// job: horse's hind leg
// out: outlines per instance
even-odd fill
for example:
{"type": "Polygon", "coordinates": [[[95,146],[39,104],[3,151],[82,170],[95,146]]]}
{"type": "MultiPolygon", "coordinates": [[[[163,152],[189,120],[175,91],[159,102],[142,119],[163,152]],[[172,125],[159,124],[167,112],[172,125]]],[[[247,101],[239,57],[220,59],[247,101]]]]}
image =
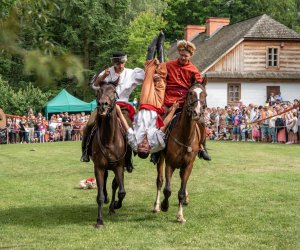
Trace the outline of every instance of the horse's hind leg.
{"type": "Polygon", "coordinates": [[[154,204],[153,212],[160,212],[160,196],[161,188],[163,184],[163,176],[164,158],[161,153],[160,159],[157,165],[157,174],[156,185],[157,189],[156,200],[154,204]]]}
{"type": "Polygon", "coordinates": [[[165,212],[168,210],[169,206],[169,202],[168,200],[171,195],[171,179],[175,169],[171,167],[168,165],[166,165],[165,170],[165,176],[166,180],[165,187],[163,191],[164,195],[164,199],[161,205],[161,210],[165,212]]]}
{"type": "Polygon", "coordinates": [[[104,198],[104,203],[107,204],[109,203],[109,199],[107,191],[107,182],[108,174],[108,170],[105,170],[104,179],[104,185],[103,189],[105,200],[104,198]]]}
{"type": "Polygon", "coordinates": [[[186,220],[183,215],[183,206],[186,196],[186,188],[187,182],[191,172],[193,166],[191,165],[188,166],[188,167],[182,170],[182,169],[180,170],[181,184],[180,190],[178,192],[178,199],[179,203],[177,217],[177,221],[183,224],[187,221],[186,220]]]}
{"type": "Polygon", "coordinates": [[[94,171],[97,183],[98,190],[97,199],[98,207],[98,211],[97,222],[95,226],[96,228],[100,228],[104,225],[103,220],[102,209],[105,197],[104,196],[103,190],[104,178],[104,171],[95,166],[94,169],[94,171]]]}

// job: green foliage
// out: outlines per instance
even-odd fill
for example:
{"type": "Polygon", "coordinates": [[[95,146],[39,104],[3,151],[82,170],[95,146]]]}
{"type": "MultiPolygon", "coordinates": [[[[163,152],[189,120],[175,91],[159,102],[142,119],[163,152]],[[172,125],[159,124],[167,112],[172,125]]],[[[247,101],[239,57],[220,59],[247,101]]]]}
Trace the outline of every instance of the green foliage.
{"type": "Polygon", "coordinates": [[[11,88],[8,83],[0,78],[0,91],[1,95],[0,102],[0,106],[6,113],[11,114],[22,115],[27,114],[29,108],[32,108],[34,112],[40,112],[47,102],[52,94],[51,92],[43,92],[38,88],[34,87],[31,83],[27,84],[25,88],[22,88],[16,91],[11,88]]]}
{"type": "Polygon", "coordinates": [[[128,38],[128,44],[126,50],[129,54],[128,65],[130,67],[143,67],[145,60],[148,47],[153,38],[159,34],[159,32],[165,28],[166,24],[162,17],[150,12],[143,12],[137,16],[130,24],[128,30],[129,35],[128,38]]]}

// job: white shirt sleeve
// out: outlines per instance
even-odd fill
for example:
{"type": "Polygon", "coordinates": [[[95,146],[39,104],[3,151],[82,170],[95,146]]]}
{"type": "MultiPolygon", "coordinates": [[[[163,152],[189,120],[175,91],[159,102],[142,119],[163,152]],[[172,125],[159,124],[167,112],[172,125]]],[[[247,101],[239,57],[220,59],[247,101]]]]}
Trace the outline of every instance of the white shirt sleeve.
{"type": "Polygon", "coordinates": [[[139,68],[134,68],[133,70],[132,79],[133,83],[135,83],[137,85],[141,85],[143,83],[145,76],[145,71],[143,69],[139,68]]]}

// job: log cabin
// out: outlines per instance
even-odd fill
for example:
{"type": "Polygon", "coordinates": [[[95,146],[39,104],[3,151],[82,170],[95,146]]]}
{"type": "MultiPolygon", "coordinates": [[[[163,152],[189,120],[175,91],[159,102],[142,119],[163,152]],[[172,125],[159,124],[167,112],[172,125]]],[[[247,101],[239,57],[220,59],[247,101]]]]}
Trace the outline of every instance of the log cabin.
{"type": "MultiPolygon", "coordinates": [[[[291,29],[267,15],[264,14],[247,20],[232,24],[228,18],[211,17],[207,19],[205,25],[186,25],[184,32],[185,40],[193,42],[197,48],[196,52],[191,60],[198,68],[206,82],[206,86],[208,94],[207,101],[210,107],[223,107],[228,104],[234,105],[241,101],[245,104],[254,103],[262,106],[267,100],[272,92],[277,95],[280,91],[284,101],[291,101],[300,98],[300,35],[291,29]]],[[[168,52],[169,59],[174,59],[178,56],[175,44],[168,52]]]]}

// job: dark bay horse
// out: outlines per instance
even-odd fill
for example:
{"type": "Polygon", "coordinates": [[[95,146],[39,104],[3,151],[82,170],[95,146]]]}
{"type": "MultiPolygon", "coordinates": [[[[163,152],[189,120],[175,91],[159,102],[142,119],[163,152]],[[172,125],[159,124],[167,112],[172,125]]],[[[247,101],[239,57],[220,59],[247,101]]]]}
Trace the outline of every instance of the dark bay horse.
{"type": "Polygon", "coordinates": [[[112,183],[112,199],[109,208],[109,212],[112,216],[115,212],[115,209],[122,208],[122,202],[126,194],[124,187],[124,162],[126,151],[126,141],[123,133],[122,132],[121,125],[118,120],[115,107],[118,96],[117,97],[116,89],[117,81],[115,82],[101,82],[97,95],[97,125],[95,134],[92,142],[91,157],[94,163],[94,171],[97,183],[98,191],[97,197],[98,209],[98,214],[96,228],[99,228],[103,226],[103,221],[102,208],[104,203],[108,201],[106,189],[107,170],[110,170],[114,172],[115,176],[112,183]],[[115,201],[115,195],[118,188],[118,201],[115,201]]]}
{"type": "Polygon", "coordinates": [[[180,189],[178,192],[178,196],[179,204],[177,216],[177,221],[184,224],[186,221],[183,215],[183,205],[187,205],[189,201],[188,202],[187,182],[192,170],[195,159],[199,150],[200,144],[204,143],[205,135],[205,126],[197,126],[204,117],[204,109],[206,106],[206,97],[207,95],[204,86],[194,81],[193,77],[191,86],[188,91],[182,111],[174,125],[173,129],[167,135],[167,144],[165,149],[161,154],[160,160],[157,166],[157,179],[156,183],[157,187],[157,193],[156,200],[154,204],[153,212],[167,211],[169,206],[169,202],[168,200],[171,195],[171,179],[175,169],[179,169],[180,173],[181,183],[180,189]],[[165,186],[163,191],[164,195],[164,199],[162,203],[160,203],[160,191],[163,184],[163,179],[164,161],[165,163],[165,186]]]}

